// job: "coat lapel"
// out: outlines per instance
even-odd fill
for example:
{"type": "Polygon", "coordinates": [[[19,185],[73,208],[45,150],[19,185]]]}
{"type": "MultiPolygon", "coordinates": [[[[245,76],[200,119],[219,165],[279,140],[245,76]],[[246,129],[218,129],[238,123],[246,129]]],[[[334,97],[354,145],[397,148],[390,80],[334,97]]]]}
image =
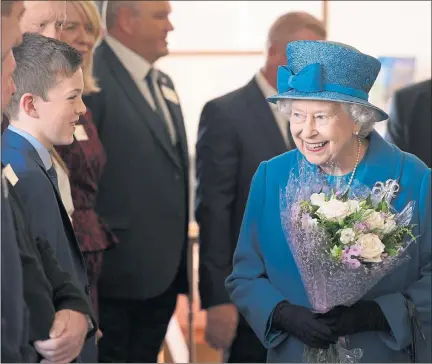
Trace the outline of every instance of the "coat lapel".
{"type": "Polygon", "coordinates": [[[73,227],[68,214],[64,206],[57,186],[53,182],[49,176],[41,159],[39,155],[33,146],[26,139],[19,135],[9,130],[5,130],[4,134],[4,138],[6,138],[10,146],[18,150],[29,157],[31,159],[39,166],[53,187],[57,201],[60,211],[62,217],[63,225],[68,228],[75,241],[74,248],[77,250],[82,266],[85,267],[85,263],[82,256],[74,231],[73,227]]]}
{"type": "MultiPolygon", "coordinates": [[[[287,146],[268,103],[266,99],[265,99],[254,78],[253,78],[246,87],[248,103],[248,107],[252,108],[252,113],[256,122],[267,137],[276,155],[284,153],[288,150],[287,146]],[[261,102],[257,102],[257,100],[261,100],[261,102]]],[[[290,145],[294,146],[294,142],[290,139],[290,145]]],[[[288,136],[292,139],[291,135],[288,136]]]]}
{"type": "Polygon", "coordinates": [[[142,95],[136,84],[115,54],[105,42],[100,45],[101,51],[101,55],[107,62],[107,63],[111,69],[112,76],[116,78],[117,82],[142,116],[155,138],[157,140],[168,157],[176,165],[181,168],[174,152],[172,145],[164,128],[163,122],[160,118],[154,111],[142,95]]]}

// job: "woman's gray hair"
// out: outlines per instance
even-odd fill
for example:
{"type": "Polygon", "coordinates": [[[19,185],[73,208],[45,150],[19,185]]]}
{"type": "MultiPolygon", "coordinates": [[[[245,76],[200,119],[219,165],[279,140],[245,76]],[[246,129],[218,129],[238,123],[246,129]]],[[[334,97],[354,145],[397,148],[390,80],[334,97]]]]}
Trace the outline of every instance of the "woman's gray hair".
{"type": "MultiPolygon", "coordinates": [[[[375,123],[380,120],[380,113],[375,109],[367,106],[345,102],[334,102],[341,105],[343,109],[356,124],[360,124],[359,136],[362,138],[365,138],[373,131],[375,123]]],[[[292,103],[293,99],[282,99],[276,102],[279,109],[284,115],[289,116],[291,115],[291,111],[292,103]]]]}

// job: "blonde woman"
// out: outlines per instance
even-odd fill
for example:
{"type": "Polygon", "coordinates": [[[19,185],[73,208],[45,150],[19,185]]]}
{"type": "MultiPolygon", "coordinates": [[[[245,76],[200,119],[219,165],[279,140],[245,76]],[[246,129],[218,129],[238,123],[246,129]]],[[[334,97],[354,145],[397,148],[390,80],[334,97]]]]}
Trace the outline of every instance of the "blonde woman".
{"type": "MultiPolygon", "coordinates": [[[[98,191],[98,185],[106,160],[105,152],[98,136],[96,128],[92,122],[91,111],[88,107],[85,115],[81,117],[75,128],[74,141],[71,145],[58,147],[56,149],[69,170],[69,178],[74,209],[72,217],[74,229],[80,244],[80,248],[88,265],[88,276],[91,289],[93,305],[96,315],[98,311],[97,285],[102,263],[103,251],[113,246],[118,241],[109,229],[100,219],[94,209],[98,191]]],[[[67,1],[67,19],[63,27],[61,39],[81,52],[83,56],[84,96],[99,91],[97,84],[92,75],[94,49],[101,36],[102,29],[99,13],[93,1],[67,1]]]]}

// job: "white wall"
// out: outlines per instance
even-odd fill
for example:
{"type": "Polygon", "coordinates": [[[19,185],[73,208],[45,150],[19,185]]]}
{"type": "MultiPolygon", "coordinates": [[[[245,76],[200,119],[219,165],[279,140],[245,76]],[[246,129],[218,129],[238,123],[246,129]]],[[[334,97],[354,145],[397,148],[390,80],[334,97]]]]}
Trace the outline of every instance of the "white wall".
{"type": "Polygon", "coordinates": [[[328,29],[330,39],[350,44],[363,52],[376,57],[381,56],[417,57],[417,65],[416,80],[422,80],[431,77],[431,1],[329,1],[329,10],[328,29]]]}
{"type": "MultiPolygon", "coordinates": [[[[413,81],[420,81],[431,77],[431,1],[329,1],[329,9],[328,30],[330,39],[352,45],[364,53],[377,57],[383,56],[396,57],[414,57],[416,61],[416,67],[413,81]]],[[[391,99],[379,98],[381,90],[377,89],[382,86],[378,81],[371,91],[370,101],[388,112],[391,99]]],[[[386,129],[386,121],[377,124],[376,128],[379,133],[384,134],[386,129]]]]}

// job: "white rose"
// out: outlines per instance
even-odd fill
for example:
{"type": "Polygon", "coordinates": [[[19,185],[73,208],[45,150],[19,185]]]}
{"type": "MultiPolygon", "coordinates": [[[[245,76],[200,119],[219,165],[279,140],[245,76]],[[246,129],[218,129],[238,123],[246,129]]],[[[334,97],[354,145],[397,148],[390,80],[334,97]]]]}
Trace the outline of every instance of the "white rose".
{"type": "Polygon", "coordinates": [[[365,222],[368,223],[370,230],[377,229],[383,230],[385,221],[382,217],[380,213],[375,211],[371,209],[367,209],[369,210],[366,210],[367,216],[365,222]]]}
{"type": "Polygon", "coordinates": [[[391,233],[397,228],[396,221],[395,223],[394,219],[387,219],[384,224],[383,230],[383,234],[386,235],[391,233]]]}
{"type": "Polygon", "coordinates": [[[349,205],[345,202],[334,199],[329,200],[331,201],[327,201],[320,206],[316,213],[326,219],[332,221],[338,221],[345,218],[350,214],[350,210],[349,205]]]}
{"type": "Polygon", "coordinates": [[[361,210],[361,207],[359,201],[353,200],[348,200],[347,203],[350,209],[350,212],[353,213],[357,212],[361,210]]]}
{"type": "Polygon", "coordinates": [[[356,244],[360,249],[360,257],[366,262],[382,262],[381,255],[384,251],[385,247],[377,235],[369,233],[362,235],[357,239],[356,244]]]}
{"type": "Polygon", "coordinates": [[[353,229],[349,228],[345,228],[340,231],[340,240],[342,244],[347,244],[353,241],[355,237],[355,233],[353,229]]]}
{"type": "Polygon", "coordinates": [[[315,206],[321,206],[326,202],[325,199],[325,194],[323,193],[318,193],[320,194],[314,193],[313,193],[310,198],[311,204],[315,206]]]}

